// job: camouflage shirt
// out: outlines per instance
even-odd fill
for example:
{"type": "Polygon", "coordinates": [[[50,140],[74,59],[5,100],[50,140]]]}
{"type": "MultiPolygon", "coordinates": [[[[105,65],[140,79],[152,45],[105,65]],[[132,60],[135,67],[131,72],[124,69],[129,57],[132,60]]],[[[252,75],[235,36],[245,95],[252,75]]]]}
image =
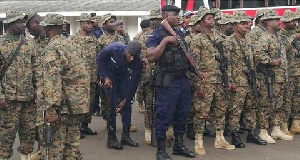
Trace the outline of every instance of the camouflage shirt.
{"type": "MultiPolygon", "coordinates": [[[[254,59],[257,68],[262,70],[267,66],[273,69],[275,73],[275,82],[285,82],[287,79],[287,71],[286,73],[287,67],[286,51],[285,46],[283,41],[285,41],[279,34],[275,35],[270,33],[270,32],[266,31],[266,32],[262,34],[260,38],[253,46],[254,52],[253,51],[254,59]],[[281,65],[279,66],[275,66],[274,64],[274,60],[279,57],[281,58],[281,65]]],[[[259,76],[263,76],[261,73],[257,75],[259,76]]]]}
{"type": "Polygon", "coordinates": [[[154,69],[155,65],[154,63],[150,63],[146,57],[147,53],[147,46],[146,46],[148,38],[151,34],[153,32],[152,28],[151,30],[144,32],[140,37],[139,41],[142,46],[141,54],[142,58],[142,60],[145,64],[146,62],[146,68],[143,69],[142,73],[141,82],[148,82],[150,79],[151,71],[153,67],[154,69]]]}
{"type": "Polygon", "coordinates": [[[258,26],[255,27],[247,33],[245,38],[246,40],[247,46],[249,46],[251,50],[252,53],[253,51],[253,44],[255,44],[260,38],[264,32],[267,32],[265,28],[258,26]]]}
{"type": "Polygon", "coordinates": [[[192,32],[191,31],[190,35],[189,35],[185,37],[185,41],[187,44],[189,48],[190,51],[190,44],[192,40],[196,35],[196,33],[192,32]]]}
{"type": "Polygon", "coordinates": [[[288,31],[283,28],[282,28],[280,32],[283,35],[287,36],[289,39],[288,43],[289,42],[293,41],[292,42],[293,43],[289,43],[285,44],[286,48],[286,54],[288,62],[288,75],[291,76],[300,76],[300,42],[295,40],[294,42],[293,40],[294,38],[293,34],[297,33],[293,31],[296,31],[294,30],[288,31]]]}
{"type": "MultiPolygon", "coordinates": [[[[33,68],[34,60],[33,48],[25,39],[25,43],[22,45],[18,54],[7,70],[2,80],[2,85],[0,85],[0,98],[5,98],[10,100],[23,101],[29,101],[34,100],[34,98],[33,73],[32,66],[33,68]]],[[[14,36],[7,33],[7,34],[0,36],[0,66],[1,68],[10,61],[11,57],[14,53],[19,43],[20,36],[14,36]]]]}
{"type": "Polygon", "coordinates": [[[220,55],[219,51],[214,44],[223,41],[224,39],[218,34],[213,29],[213,35],[211,36],[205,35],[207,34],[201,33],[197,34],[192,40],[190,44],[191,53],[193,58],[195,62],[196,69],[202,72],[206,75],[208,84],[209,83],[221,83],[221,73],[219,67],[220,66],[218,61],[216,61],[215,57],[219,55],[220,55]]]}
{"type": "Polygon", "coordinates": [[[139,40],[142,34],[144,34],[144,32],[143,31],[139,32],[133,39],[134,40],[140,41],[139,40]]]}
{"type": "Polygon", "coordinates": [[[68,113],[68,107],[65,102],[66,97],[69,99],[73,113],[74,114],[78,114],[87,113],[89,110],[88,106],[89,102],[89,88],[90,90],[89,74],[86,69],[86,65],[83,57],[78,45],[74,42],[69,39],[65,39],[62,35],[57,35],[51,39],[48,45],[44,50],[43,55],[43,60],[42,64],[44,68],[43,81],[44,79],[44,93],[46,105],[45,104],[45,109],[52,111],[55,109],[61,113],[68,113]]]}
{"type": "Polygon", "coordinates": [[[97,82],[97,73],[98,73],[97,69],[96,58],[97,54],[99,51],[98,47],[99,47],[97,39],[93,36],[81,36],[80,33],[78,33],[73,36],[70,36],[70,38],[74,43],[79,44],[81,53],[82,53],[82,58],[83,56],[85,60],[87,65],[86,68],[90,74],[90,82],[97,82]]]}
{"type": "Polygon", "coordinates": [[[239,43],[240,41],[240,46],[237,40],[235,33],[234,35],[227,37],[225,41],[224,40],[224,45],[226,49],[226,55],[231,55],[228,57],[229,61],[229,68],[228,73],[231,77],[233,82],[236,86],[248,86],[248,83],[246,74],[244,72],[245,70],[249,70],[248,69],[244,60],[244,56],[245,56],[250,60],[251,66],[252,68],[253,66],[253,57],[246,46],[246,44],[245,40],[242,40],[238,39],[239,43]]]}
{"type": "Polygon", "coordinates": [[[124,38],[120,35],[114,33],[116,32],[109,33],[111,32],[104,31],[103,33],[104,34],[100,36],[98,40],[99,48],[100,46],[99,51],[101,51],[110,44],[114,42],[119,42],[125,44],[124,38]]]}

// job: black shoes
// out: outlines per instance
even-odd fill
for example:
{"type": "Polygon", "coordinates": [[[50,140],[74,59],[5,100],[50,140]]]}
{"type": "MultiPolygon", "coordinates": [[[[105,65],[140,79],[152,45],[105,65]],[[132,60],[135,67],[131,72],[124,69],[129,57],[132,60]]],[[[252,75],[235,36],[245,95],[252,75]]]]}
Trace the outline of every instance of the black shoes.
{"type": "Polygon", "coordinates": [[[248,133],[247,139],[247,143],[254,143],[260,145],[267,145],[267,142],[266,141],[261,139],[256,133],[255,130],[249,130],[248,133]]]}
{"type": "Polygon", "coordinates": [[[231,144],[235,146],[237,148],[245,148],[245,145],[241,140],[237,132],[233,132],[231,133],[232,137],[231,144]]]}
{"type": "Polygon", "coordinates": [[[81,126],[80,130],[83,134],[88,135],[97,135],[97,132],[88,127],[88,124],[86,123],[82,123],[81,126]]]}
{"type": "Polygon", "coordinates": [[[175,135],[175,140],[173,148],[173,154],[175,155],[179,155],[190,158],[194,158],[196,156],[194,152],[188,150],[186,146],[184,145],[183,144],[183,136],[181,135],[175,135]]]}
{"type": "Polygon", "coordinates": [[[111,149],[122,150],[123,148],[123,147],[119,141],[117,140],[116,133],[116,127],[111,126],[110,128],[109,126],[108,133],[107,147],[111,149]]]}
{"type": "Polygon", "coordinates": [[[157,140],[157,149],[156,156],[156,160],[172,160],[172,158],[166,153],[165,144],[165,140],[161,141],[157,140]]]}
{"type": "Polygon", "coordinates": [[[134,147],[138,147],[139,145],[139,144],[135,142],[131,139],[129,135],[130,129],[130,125],[128,126],[123,126],[123,131],[122,135],[121,142],[122,145],[126,145],[134,147]]]}
{"type": "Polygon", "coordinates": [[[195,140],[195,133],[193,127],[193,125],[187,125],[186,137],[190,139],[191,140],[195,140]]]}

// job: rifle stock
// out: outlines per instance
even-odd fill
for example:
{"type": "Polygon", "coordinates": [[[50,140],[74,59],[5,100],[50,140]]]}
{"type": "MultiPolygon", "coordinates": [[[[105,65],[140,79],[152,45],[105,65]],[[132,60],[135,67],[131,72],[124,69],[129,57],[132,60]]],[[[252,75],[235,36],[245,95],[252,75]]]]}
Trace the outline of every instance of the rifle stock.
{"type": "Polygon", "coordinates": [[[173,36],[176,37],[181,48],[184,52],[190,67],[189,68],[190,72],[195,73],[193,74],[198,75],[198,71],[196,69],[194,61],[191,56],[190,51],[189,53],[184,43],[180,37],[180,36],[176,34],[176,33],[172,28],[167,21],[168,20],[163,20],[161,23],[161,24],[166,30],[168,32],[173,36]]]}

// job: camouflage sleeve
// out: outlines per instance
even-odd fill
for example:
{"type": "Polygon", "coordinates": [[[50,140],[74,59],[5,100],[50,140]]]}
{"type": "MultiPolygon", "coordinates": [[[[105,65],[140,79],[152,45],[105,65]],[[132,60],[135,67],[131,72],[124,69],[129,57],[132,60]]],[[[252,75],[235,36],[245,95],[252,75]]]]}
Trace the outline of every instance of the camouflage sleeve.
{"type": "Polygon", "coordinates": [[[234,60],[233,59],[233,43],[232,43],[230,38],[229,37],[225,39],[223,43],[225,52],[225,56],[226,56],[228,60],[227,63],[228,68],[227,75],[228,73],[229,82],[235,82],[234,77],[231,75],[234,75],[233,64],[234,60]]]}
{"type": "MultiPolygon", "coordinates": [[[[2,54],[1,49],[0,52],[0,71],[1,71],[5,63],[5,60],[2,54]]],[[[0,81],[0,99],[5,99],[5,94],[2,87],[2,78],[0,81]]],[[[0,73],[0,74],[4,74],[2,73],[0,73]]]]}
{"type": "Polygon", "coordinates": [[[63,71],[61,50],[58,50],[55,48],[51,49],[45,49],[44,54],[45,55],[43,59],[44,73],[45,71],[43,78],[44,84],[44,92],[45,96],[46,108],[47,109],[54,106],[61,106],[62,88],[62,79],[61,75],[63,71]]]}
{"type": "MultiPolygon", "coordinates": [[[[195,63],[196,70],[199,71],[203,71],[201,67],[201,42],[199,36],[195,36],[191,41],[190,45],[190,49],[191,55],[195,63]]],[[[195,84],[192,85],[198,89],[196,90],[200,90],[203,86],[203,84],[199,81],[194,81],[195,84]]]]}
{"type": "Polygon", "coordinates": [[[254,53],[254,58],[257,65],[261,64],[266,65],[274,65],[274,59],[270,57],[268,49],[269,49],[269,41],[267,36],[262,36],[258,41],[253,47],[254,53]]]}

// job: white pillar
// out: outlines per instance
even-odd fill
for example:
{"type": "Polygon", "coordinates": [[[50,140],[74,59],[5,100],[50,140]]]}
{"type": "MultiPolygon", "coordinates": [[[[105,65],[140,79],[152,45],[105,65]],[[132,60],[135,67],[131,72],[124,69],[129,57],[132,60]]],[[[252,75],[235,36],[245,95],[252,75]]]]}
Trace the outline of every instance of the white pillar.
{"type": "Polygon", "coordinates": [[[179,7],[180,9],[181,7],[181,0],[175,0],[175,6],[179,7]]]}
{"type": "Polygon", "coordinates": [[[142,31],[141,30],[140,24],[142,20],[142,18],[140,17],[138,17],[138,24],[137,29],[138,27],[138,33],[142,31]]]}

